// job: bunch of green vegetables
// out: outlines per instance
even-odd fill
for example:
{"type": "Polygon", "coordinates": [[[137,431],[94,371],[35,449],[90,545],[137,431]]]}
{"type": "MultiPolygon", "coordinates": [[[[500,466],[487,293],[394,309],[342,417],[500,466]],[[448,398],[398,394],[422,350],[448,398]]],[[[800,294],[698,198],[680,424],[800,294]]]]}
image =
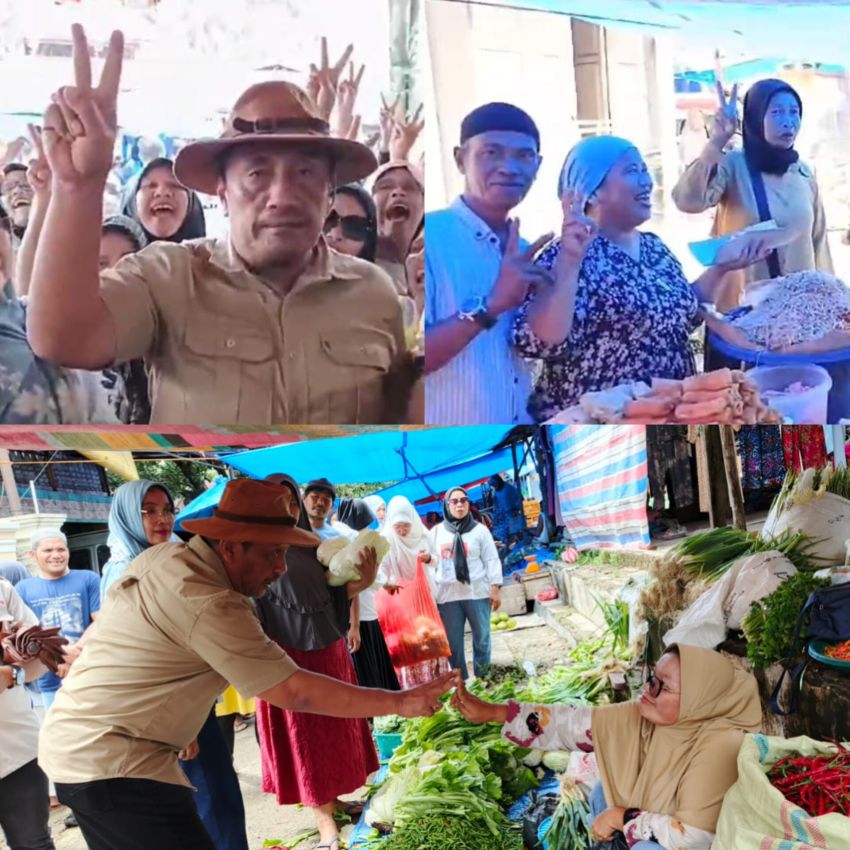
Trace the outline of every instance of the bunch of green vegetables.
{"type": "Polygon", "coordinates": [[[407,723],[407,719],[394,715],[388,715],[375,718],[373,726],[374,732],[378,734],[397,734],[402,733],[407,723]]]}
{"type": "Polygon", "coordinates": [[[730,527],[723,527],[694,534],[686,538],[673,550],[673,554],[678,558],[684,570],[695,578],[715,581],[722,577],[738,559],[760,552],[779,551],[801,572],[811,572],[821,568],[821,564],[811,551],[816,541],[804,533],[788,531],[774,537],[764,539],[757,534],[730,527]]]}
{"type": "Polygon", "coordinates": [[[498,826],[496,835],[488,834],[486,824],[472,813],[451,816],[429,813],[409,823],[405,829],[395,831],[384,840],[375,830],[366,846],[370,850],[480,850],[483,846],[491,850],[522,850],[523,845],[521,832],[515,825],[503,824],[498,826]]]}
{"type": "Polygon", "coordinates": [[[801,473],[797,473],[792,470],[787,472],[783,485],[773,504],[772,508],[777,514],[794,504],[804,504],[827,493],[831,493],[850,501],[850,468],[840,468],[824,467],[822,468],[805,470],[801,473]]]}
{"type": "Polygon", "coordinates": [[[747,650],[750,663],[754,668],[764,668],[787,657],[792,647],[798,617],[812,591],[829,583],[827,580],[819,579],[807,573],[799,572],[786,579],[775,591],[763,599],[754,603],[743,622],[743,631],[747,641],[747,650]]]}
{"type": "Polygon", "coordinates": [[[596,603],[604,617],[606,625],[611,637],[611,649],[614,655],[625,655],[629,647],[629,631],[630,621],[628,604],[620,600],[609,601],[596,598],[596,603]]]}
{"type": "Polygon", "coordinates": [[[565,779],[561,786],[561,798],[544,838],[548,847],[552,850],[577,850],[590,846],[592,842],[589,826],[590,820],[590,810],[583,793],[576,783],[565,779]]]}

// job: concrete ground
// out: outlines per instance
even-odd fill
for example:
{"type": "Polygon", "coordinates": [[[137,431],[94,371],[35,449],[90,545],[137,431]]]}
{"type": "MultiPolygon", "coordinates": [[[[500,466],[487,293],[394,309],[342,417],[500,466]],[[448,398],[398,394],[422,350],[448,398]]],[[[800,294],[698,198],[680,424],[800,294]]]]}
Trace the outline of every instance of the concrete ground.
{"type": "MultiPolygon", "coordinates": [[[[310,811],[293,806],[278,806],[274,798],[260,791],[261,770],[259,753],[252,726],[236,735],[235,761],[245,805],[250,850],[260,850],[265,839],[290,839],[314,828],[310,811]]],[[[492,638],[492,660],[495,665],[504,666],[529,662],[537,669],[544,669],[564,660],[571,646],[560,637],[535,614],[516,617],[517,628],[509,632],[494,632],[492,638]]],[[[88,850],[78,828],[66,828],[63,822],[68,810],[63,807],[51,812],[51,824],[56,850],[88,850]]],[[[312,838],[298,845],[299,850],[312,850],[318,842],[318,838],[312,838]]],[[[470,636],[467,635],[467,658],[471,664],[472,652],[470,636]]],[[[0,837],[0,850],[6,850],[6,846],[0,837]]]]}

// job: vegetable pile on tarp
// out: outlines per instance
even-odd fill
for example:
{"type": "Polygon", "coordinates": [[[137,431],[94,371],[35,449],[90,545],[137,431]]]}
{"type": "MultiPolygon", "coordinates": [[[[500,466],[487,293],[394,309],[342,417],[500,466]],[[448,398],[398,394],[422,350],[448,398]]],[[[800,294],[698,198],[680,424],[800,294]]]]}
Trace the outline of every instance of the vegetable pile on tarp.
{"type": "Polygon", "coordinates": [[[814,756],[790,754],[777,761],[768,772],[767,776],[774,788],[778,789],[788,800],[814,817],[837,812],[850,817],[850,750],[838,742],[836,753],[814,756]]]}

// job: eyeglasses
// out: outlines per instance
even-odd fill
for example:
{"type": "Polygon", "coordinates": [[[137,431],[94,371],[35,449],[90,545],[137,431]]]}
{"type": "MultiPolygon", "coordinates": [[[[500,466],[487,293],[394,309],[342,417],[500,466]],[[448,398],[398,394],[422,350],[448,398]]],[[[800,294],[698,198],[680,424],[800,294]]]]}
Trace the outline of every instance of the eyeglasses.
{"type": "Polygon", "coordinates": [[[671,694],[678,694],[680,691],[673,691],[667,686],[665,682],[656,676],[654,669],[650,669],[646,682],[649,694],[656,700],[664,690],[671,694]]]}
{"type": "Polygon", "coordinates": [[[166,507],[161,511],[142,508],[141,513],[143,517],[150,518],[161,516],[167,518],[173,518],[175,515],[175,511],[173,507],[166,507]]]}
{"type": "Polygon", "coordinates": [[[332,210],[326,219],[323,230],[326,235],[338,226],[341,228],[342,233],[345,238],[355,241],[365,242],[372,231],[372,228],[368,219],[364,217],[351,215],[345,216],[340,216],[336,211],[332,210]]]}
{"type": "Polygon", "coordinates": [[[465,497],[460,498],[454,498],[449,500],[449,504],[454,506],[467,504],[469,503],[469,499],[465,497]]]}

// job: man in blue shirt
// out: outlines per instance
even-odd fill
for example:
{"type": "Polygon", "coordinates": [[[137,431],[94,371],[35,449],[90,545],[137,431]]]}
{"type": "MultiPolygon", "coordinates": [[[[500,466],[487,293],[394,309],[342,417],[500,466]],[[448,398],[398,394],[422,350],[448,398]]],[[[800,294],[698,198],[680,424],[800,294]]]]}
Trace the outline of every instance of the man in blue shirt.
{"type": "Polygon", "coordinates": [[[522,497],[517,487],[497,474],[492,476],[489,483],[492,489],[493,505],[493,536],[509,547],[514,539],[522,536],[526,528],[522,497]]]}
{"type": "MultiPolygon", "coordinates": [[[[69,552],[65,535],[57,529],[44,529],[32,536],[31,554],[37,565],[38,574],[18,583],[16,590],[29,608],[35,613],[43,627],[60,627],[62,636],[70,640],[65,652],[69,666],[82,652],[80,640],[95,618],[100,608],[99,578],[94,572],[87,570],[69,570],[69,552]]],[[[45,711],[50,707],[61,684],[61,678],[48,671],[37,681],[45,711]]]]}
{"type": "Polygon", "coordinates": [[[313,532],[323,540],[341,536],[341,532],[332,526],[330,520],[336,496],[335,486],[326,478],[319,478],[308,483],[304,490],[304,504],[313,532]]]}

